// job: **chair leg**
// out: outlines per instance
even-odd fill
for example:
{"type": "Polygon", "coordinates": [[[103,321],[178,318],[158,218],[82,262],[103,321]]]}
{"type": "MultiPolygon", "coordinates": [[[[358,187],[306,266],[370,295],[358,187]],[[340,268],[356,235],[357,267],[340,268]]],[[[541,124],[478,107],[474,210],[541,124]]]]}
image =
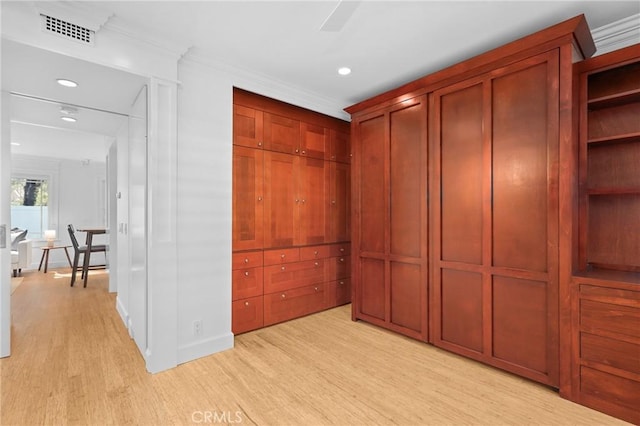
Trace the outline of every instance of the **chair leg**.
{"type": "Polygon", "coordinates": [[[90,260],[90,255],[91,251],[87,250],[84,255],[83,270],[84,287],[86,288],[88,279],[88,272],[90,260]]]}
{"type": "Polygon", "coordinates": [[[73,287],[76,277],[76,273],[78,266],[79,258],[79,254],[77,251],[74,256],[74,259],[72,269],[72,273],[71,282],[70,286],[73,287]]]}

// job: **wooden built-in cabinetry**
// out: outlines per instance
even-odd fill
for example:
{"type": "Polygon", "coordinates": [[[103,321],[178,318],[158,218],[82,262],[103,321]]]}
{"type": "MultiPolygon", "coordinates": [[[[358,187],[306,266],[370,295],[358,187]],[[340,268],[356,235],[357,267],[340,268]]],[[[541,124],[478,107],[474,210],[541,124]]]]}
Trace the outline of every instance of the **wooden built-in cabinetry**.
{"type": "Polygon", "coordinates": [[[349,126],[346,122],[234,88],[233,214],[233,288],[232,331],[236,334],[266,326],[350,302],[350,164],[351,158],[349,126]]]}
{"type": "Polygon", "coordinates": [[[576,216],[578,231],[575,248],[578,255],[572,282],[572,393],[576,401],[640,425],[640,44],[630,47],[582,62],[575,66],[578,81],[580,137],[579,150],[579,206],[576,216]]]}
{"type": "Polygon", "coordinates": [[[560,287],[560,271],[563,266],[570,272],[570,261],[561,260],[560,247],[571,245],[571,235],[560,231],[571,227],[572,179],[561,166],[575,157],[570,141],[575,137],[571,111],[572,97],[572,63],[577,53],[588,58],[595,49],[583,16],[579,16],[346,109],[352,116],[354,229],[352,242],[354,299],[352,305],[354,319],[362,319],[548,385],[562,388],[570,379],[559,375],[561,321],[566,329],[570,320],[561,320],[559,300],[569,292],[560,287]]]}

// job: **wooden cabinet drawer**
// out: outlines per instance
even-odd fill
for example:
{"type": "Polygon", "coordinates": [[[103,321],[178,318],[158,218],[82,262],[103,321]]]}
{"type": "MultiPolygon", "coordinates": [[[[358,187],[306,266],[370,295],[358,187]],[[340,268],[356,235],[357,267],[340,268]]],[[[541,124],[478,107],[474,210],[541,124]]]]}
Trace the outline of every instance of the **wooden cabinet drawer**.
{"type": "Polygon", "coordinates": [[[326,271],[326,280],[330,281],[342,279],[350,277],[351,273],[351,263],[350,256],[342,256],[340,257],[333,257],[328,259],[326,271]]]}
{"type": "Polygon", "coordinates": [[[336,280],[327,283],[327,290],[328,294],[327,301],[327,308],[331,308],[343,305],[351,302],[351,283],[349,278],[346,279],[336,280]]]}
{"type": "Polygon", "coordinates": [[[327,298],[326,283],[320,283],[314,285],[302,287],[290,290],[264,295],[264,324],[265,326],[292,319],[322,310],[327,306],[327,298]]]}
{"type": "Polygon", "coordinates": [[[640,309],[633,307],[582,299],[580,302],[580,322],[582,330],[597,334],[603,333],[613,333],[640,338],[640,309]]]}
{"type": "Polygon", "coordinates": [[[310,260],[321,259],[329,257],[330,253],[330,246],[324,245],[319,246],[309,246],[300,248],[300,260],[304,261],[305,260],[310,260]]]}
{"type": "Polygon", "coordinates": [[[262,266],[257,268],[251,268],[232,270],[232,299],[235,300],[263,295],[263,270],[262,266]]]}
{"type": "Polygon", "coordinates": [[[324,270],[325,266],[325,259],[321,259],[277,265],[264,267],[264,294],[287,290],[323,282],[325,278],[324,270]]]}
{"type": "Polygon", "coordinates": [[[276,265],[284,263],[296,262],[300,260],[300,252],[299,248],[289,248],[287,249],[282,249],[270,250],[264,251],[264,265],[276,265]]]}
{"type": "Polygon", "coordinates": [[[581,333],[580,353],[582,359],[627,371],[640,375],[640,345],[615,339],[594,335],[587,333],[581,333]]]}
{"type": "Polygon", "coordinates": [[[264,305],[262,296],[238,300],[232,303],[232,333],[237,334],[257,329],[263,327],[263,315],[264,305]]]}
{"type": "Polygon", "coordinates": [[[333,257],[346,256],[350,254],[350,247],[351,247],[350,243],[345,243],[343,244],[331,244],[329,247],[330,252],[329,256],[333,257]]]}
{"type": "Polygon", "coordinates": [[[252,251],[250,252],[241,252],[233,253],[232,258],[232,269],[250,268],[259,267],[263,265],[263,251],[252,251]]]}
{"type": "Polygon", "coordinates": [[[604,408],[611,410],[611,403],[616,405],[616,415],[634,423],[640,421],[640,414],[638,410],[640,406],[640,382],[605,372],[582,366],[580,371],[581,379],[581,391],[583,394],[583,400],[587,400],[588,405],[602,410],[604,408]]]}

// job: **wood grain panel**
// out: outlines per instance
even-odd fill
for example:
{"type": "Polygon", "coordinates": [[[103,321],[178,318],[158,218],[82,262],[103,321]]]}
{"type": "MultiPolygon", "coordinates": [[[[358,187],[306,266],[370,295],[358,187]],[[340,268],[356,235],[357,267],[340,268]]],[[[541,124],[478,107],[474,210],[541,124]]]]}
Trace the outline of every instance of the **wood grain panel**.
{"type": "Polygon", "coordinates": [[[301,138],[300,155],[318,159],[325,159],[328,155],[330,147],[329,136],[329,129],[325,128],[324,127],[303,122],[300,125],[301,138]]]}
{"type": "Polygon", "coordinates": [[[582,359],[588,360],[596,362],[640,375],[640,345],[588,333],[581,333],[580,338],[580,353],[582,359]]]}
{"type": "Polygon", "coordinates": [[[593,74],[588,77],[588,98],[593,99],[616,95],[629,91],[640,89],[640,61],[626,65],[613,68],[609,70],[600,72],[593,74]]]}
{"type": "Polygon", "coordinates": [[[329,257],[330,253],[330,245],[319,245],[317,246],[312,246],[300,247],[300,260],[310,260],[321,259],[329,257]]]}
{"type": "Polygon", "coordinates": [[[441,253],[442,260],[482,264],[482,230],[483,212],[482,199],[483,163],[482,158],[483,130],[483,94],[482,85],[476,85],[442,96],[441,101],[441,253]]]}
{"type": "Polygon", "coordinates": [[[320,283],[312,285],[266,295],[264,297],[264,325],[266,326],[310,314],[324,309],[327,303],[327,299],[326,283],[320,283]]]}
{"type": "Polygon", "coordinates": [[[233,253],[232,258],[232,269],[251,268],[261,266],[263,265],[263,251],[252,251],[250,252],[243,252],[233,253]]]}
{"type": "Polygon", "coordinates": [[[329,234],[329,242],[334,242],[349,241],[351,238],[351,184],[350,167],[348,164],[331,162],[331,175],[330,179],[331,183],[330,206],[329,207],[330,213],[331,230],[329,234]]]}
{"type": "Polygon", "coordinates": [[[264,113],[264,149],[279,152],[291,154],[298,154],[300,146],[300,122],[294,119],[270,113],[264,113]]]}
{"type": "Polygon", "coordinates": [[[272,265],[276,265],[286,263],[296,262],[301,260],[299,248],[280,248],[282,249],[265,250],[263,256],[263,261],[265,266],[272,265]]]}
{"type": "Polygon", "coordinates": [[[616,333],[625,336],[630,336],[634,338],[640,338],[640,309],[631,307],[593,301],[584,299],[580,301],[580,307],[579,316],[581,329],[589,332],[593,334],[604,333],[616,333]]]}
{"type": "Polygon", "coordinates": [[[385,196],[385,152],[386,148],[385,135],[385,116],[379,116],[359,123],[361,143],[362,147],[359,173],[360,177],[360,204],[359,208],[360,218],[360,250],[368,252],[385,253],[385,247],[384,241],[387,203],[385,196]]]}
{"type": "Polygon", "coordinates": [[[483,308],[482,285],[482,275],[477,273],[444,269],[441,272],[441,336],[442,340],[479,352],[483,352],[483,308]]]}
{"type": "Polygon", "coordinates": [[[343,163],[351,163],[351,150],[350,135],[346,133],[331,129],[330,134],[330,144],[331,148],[330,153],[330,161],[337,161],[343,163]]]}
{"type": "Polygon", "coordinates": [[[313,260],[268,266],[264,266],[264,294],[270,293],[284,291],[299,287],[320,283],[325,281],[325,259],[313,260]]]}
{"type": "Polygon", "coordinates": [[[608,265],[631,271],[640,269],[640,194],[614,194],[610,195],[594,195],[589,198],[587,241],[587,262],[602,265],[608,265]]]}
{"type": "Polygon", "coordinates": [[[493,276],[493,356],[536,371],[544,373],[548,372],[548,319],[546,283],[542,282],[499,276],[493,276]]]}
{"type": "Polygon", "coordinates": [[[385,305],[386,301],[385,280],[385,262],[376,259],[360,258],[360,269],[359,308],[362,313],[385,321],[385,305]]]}
{"type": "Polygon", "coordinates": [[[265,208],[264,213],[265,217],[264,248],[285,247],[295,245],[299,238],[298,216],[299,212],[297,193],[297,187],[299,180],[298,156],[265,151],[265,208]]]}
{"type": "Polygon", "coordinates": [[[547,214],[548,183],[547,134],[547,63],[535,66],[494,79],[492,96],[493,130],[493,265],[539,271],[547,271],[547,214]]]}
{"type": "Polygon", "coordinates": [[[242,333],[263,327],[263,297],[261,296],[251,298],[238,300],[232,302],[232,332],[236,334],[242,333]]]}
{"type": "Polygon", "coordinates": [[[425,312],[423,312],[424,299],[426,298],[426,283],[422,281],[421,266],[419,265],[392,261],[390,264],[390,300],[391,306],[390,319],[391,323],[414,330],[418,332],[422,332],[425,312]]]}
{"type": "Polygon", "coordinates": [[[637,118],[640,117],[640,102],[636,102],[614,107],[589,111],[588,118],[588,136],[589,140],[609,137],[640,132],[640,120],[637,118]]]}
{"type": "Polygon", "coordinates": [[[587,187],[589,190],[598,189],[614,190],[614,187],[634,189],[640,193],[640,141],[626,143],[599,145],[592,145],[588,146],[587,162],[587,187]]]}
{"type": "Polygon", "coordinates": [[[299,234],[298,245],[318,244],[328,242],[331,227],[329,222],[330,206],[329,202],[330,194],[330,163],[320,159],[300,157],[300,163],[298,192],[299,226],[299,234]]]}
{"type": "Polygon", "coordinates": [[[252,148],[261,148],[263,145],[263,112],[255,109],[238,105],[234,105],[233,130],[233,143],[236,145],[244,146],[252,148]]]}
{"type": "Polygon", "coordinates": [[[262,248],[264,241],[264,225],[263,221],[265,204],[263,199],[264,159],[262,150],[252,149],[239,146],[235,146],[233,152],[233,176],[232,207],[233,211],[232,232],[232,244],[233,250],[242,250],[262,248]]]}
{"type": "Polygon", "coordinates": [[[422,213],[426,182],[426,175],[425,171],[426,159],[423,155],[426,137],[423,133],[424,123],[426,119],[426,112],[422,104],[418,104],[395,111],[389,113],[390,127],[390,245],[391,254],[414,257],[421,257],[421,244],[423,233],[422,213]]]}
{"type": "Polygon", "coordinates": [[[638,413],[638,407],[640,407],[640,382],[628,379],[584,366],[582,366],[580,371],[581,375],[581,390],[584,394],[592,396],[623,407],[636,413],[636,418],[640,421],[640,413],[638,413]]]}
{"type": "Polygon", "coordinates": [[[232,272],[232,300],[235,300],[258,296],[263,294],[263,267],[258,267],[256,268],[250,268],[234,270],[232,272]]]}

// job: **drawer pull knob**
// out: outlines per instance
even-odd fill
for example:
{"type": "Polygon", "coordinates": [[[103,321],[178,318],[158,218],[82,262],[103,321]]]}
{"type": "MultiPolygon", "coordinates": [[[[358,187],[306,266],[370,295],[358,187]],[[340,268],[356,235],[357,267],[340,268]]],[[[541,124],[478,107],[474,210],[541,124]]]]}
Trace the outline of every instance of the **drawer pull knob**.
{"type": "Polygon", "coordinates": [[[283,272],[285,270],[285,266],[282,266],[281,269],[283,272]]]}
{"type": "Polygon", "coordinates": [[[283,293],[281,296],[282,299],[286,298],[286,294],[283,293]]]}
{"type": "Polygon", "coordinates": [[[247,258],[245,258],[244,261],[245,263],[249,263],[249,259],[247,258]]]}
{"type": "Polygon", "coordinates": [[[340,281],[339,283],[340,285],[344,285],[344,281],[340,281]]]}
{"type": "Polygon", "coordinates": [[[244,275],[247,276],[249,276],[250,275],[248,271],[245,271],[244,275]]]}
{"type": "Polygon", "coordinates": [[[319,291],[318,287],[314,287],[314,289],[316,292],[319,291]]]}
{"type": "Polygon", "coordinates": [[[258,146],[262,146],[262,142],[258,142],[258,146]]]}
{"type": "Polygon", "coordinates": [[[246,305],[244,306],[249,306],[249,302],[247,301],[246,300],[244,304],[246,305]]]}
{"type": "Polygon", "coordinates": [[[285,258],[285,254],[281,254],[281,258],[284,259],[285,258]]]}
{"type": "Polygon", "coordinates": [[[340,252],[344,252],[346,250],[343,248],[344,247],[340,248],[340,252]]]}
{"type": "Polygon", "coordinates": [[[299,153],[299,149],[295,149],[295,153],[299,153]]]}
{"type": "Polygon", "coordinates": [[[340,262],[344,262],[344,258],[340,258],[340,262]]]}
{"type": "Polygon", "coordinates": [[[316,251],[318,250],[314,251],[314,255],[318,256],[316,255],[318,255],[318,251],[316,251]]]}
{"type": "Polygon", "coordinates": [[[315,266],[319,266],[319,263],[317,262],[315,262],[315,266]]]}
{"type": "Polygon", "coordinates": [[[302,150],[302,154],[306,154],[306,151],[304,150],[302,150]]]}

